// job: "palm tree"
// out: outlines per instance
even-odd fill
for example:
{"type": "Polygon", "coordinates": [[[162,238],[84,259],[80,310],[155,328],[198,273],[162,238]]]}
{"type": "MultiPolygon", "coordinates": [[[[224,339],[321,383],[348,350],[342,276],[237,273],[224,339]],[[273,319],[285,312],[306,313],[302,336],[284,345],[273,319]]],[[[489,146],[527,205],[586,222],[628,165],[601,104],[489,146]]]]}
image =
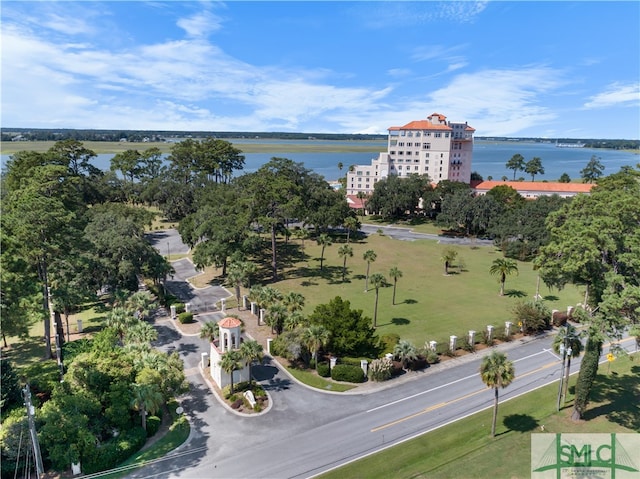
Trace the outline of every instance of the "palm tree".
{"type": "Polygon", "coordinates": [[[489,271],[491,275],[499,276],[499,280],[501,285],[500,290],[500,296],[504,296],[504,288],[507,275],[518,274],[518,269],[517,265],[514,260],[499,258],[494,260],[491,267],[489,271]]]}
{"type": "Polygon", "coordinates": [[[337,167],[338,165],[338,169],[341,171],[342,170],[344,166],[342,162],[338,162],[337,167]]]}
{"type": "Polygon", "coordinates": [[[302,340],[312,354],[312,357],[315,363],[315,368],[317,372],[317,354],[321,347],[326,346],[330,337],[330,333],[323,325],[312,325],[304,330],[302,340]]]}
{"type": "Polygon", "coordinates": [[[138,319],[145,320],[149,315],[151,310],[157,307],[153,297],[149,291],[138,291],[130,296],[125,303],[125,308],[133,313],[138,319]]]}
{"type": "Polygon", "coordinates": [[[375,293],[374,316],[373,327],[376,328],[377,326],[377,312],[378,304],[379,288],[385,285],[386,280],[383,274],[379,273],[375,273],[371,275],[371,286],[375,289],[375,293]]]}
{"type": "Polygon", "coordinates": [[[303,314],[299,311],[295,311],[287,316],[284,321],[284,330],[288,331],[292,331],[299,327],[307,324],[308,322],[303,314]]]}
{"type": "Polygon", "coordinates": [[[400,340],[395,346],[393,351],[393,355],[402,363],[404,369],[407,369],[409,363],[416,360],[418,356],[417,350],[415,346],[408,341],[404,340],[400,340]]]}
{"type": "Polygon", "coordinates": [[[158,332],[150,323],[139,321],[127,329],[126,340],[125,342],[129,344],[148,344],[154,341],[158,338],[158,332]]]}
{"type": "Polygon", "coordinates": [[[495,438],[495,433],[497,416],[499,395],[498,390],[507,386],[515,379],[515,370],[513,362],[508,360],[505,354],[494,350],[492,354],[483,358],[480,368],[480,373],[482,381],[489,387],[494,389],[495,393],[494,400],[494,407],[491,434],[495,438]]]}
{"type": "Polygon", "coordinates": [[[545,171],[542,165],[542,161],[540,157],[535,157],[528,161],[525,165],[524,171],[532,176],[532,181],[534,181],[535,175],[540,174],[544,174],[545,171]]]}
{"type": "Polygon", "coordinates": [[[325,248],[332,245],[332,243],[331,239],[328,235],[323,233],[317,239],[317,244],[321,246],[322,248],[321,250],[320,267],[321,271],[323,268],[323,264],[325,248]]]}
{"type": "Polygon", "coordinates": [[[113,328],[117,333],[122,344],[123,342],[125,333],[129,327],[131,327],[137,321],[135,317],[128,312],[124,307],[116,306],[108,313],[106,323],[107,326],[113,328]]]}
{"type": "Polygon", "coordinates": [[[294,313],[300,311],[304,308],[305,302],[305,297],[300,293],[291,291],[285,295],[282,300],[283,305],[284,305],[289,313],[294,313]]]}
{"type": "Polygon", "coordinates": [[[338,255],[342,258],[343,258],[342,281],[344,282],[345,281],[346,271],[346,266],[347,258],[349,257],[353,257],[353,249],[350,245],[346,244],[343,245],[338,248],[338,255]]]}
{"type": "Polygon", "coordinates": [[[368,292],[369,274],[370,268],[370,264],[376,261],[377,255],[373,250],[368,250],[363,254],[363,258],[367,263],[366,279],[365,288],[365,292],[368,292]]]}
{"type": "Polygon", "coordinates": [[[301,247],[303,252],[304,252],[305,246],[305,239],[308,239],[310,235],[308,229],[304,228],[299,228],[301,229],[295,229],[293,232],[293,236],[296,238],[301,240],[301,247]]]}
{"type": "Polygon", "coordinates": [[[259,344],[256,340],[247,340],[242,343],[239,350],[241,356],[245,361],[249,368],[249,382],[252,386],[252,368],[253,362],[257,361],[261,361],[263,357],[263,346],[259,344]]]}
{"type": "Polygon", "coordinates": [[[343,224],[347,231],[347,237],[346,239],[348,244],[350,240],[350,235],[351,231],[352,231],[356,232],[359,227],[359,222],[357,218],[353,216],[348,216],[343,222],[343,224]]]}
{"type": "Polygon", "coordinates": [[[393,279],[394,284],[393,288],[393,292],[392,305],[395,305],[396,292],[397,280],[403,276],[403,275],[402,271],[398,268],[396,267],[392,267],[389,272],[389,276],[393,279]]]}
{"type": "Polygon", "coordinates": [[[366,193],[362,192],[364,191],[359,191],[356,195],[356,197],[360,200],[362,205],[361,212],[361,216],[364,216],[365,212],[365,201],[364,201],[367,197],[366,193]]]}
{"type": "Polygon", "coordinates": [[[271,328],[272,333],[279,335],[282,331],[288,313],[286,307],[282,303],[278,302],[271,305],[267,310],[267,323],[271,328]]]}
{"type": "Polygon", "coordinates": [[[219,337],[219,327],[217,323],[212,321],[204,323],[201,327],[199,335],[200,339],[205,339],[210,343],[219,337]]]}
{"type": "Polygon", "coordinates": [[[458,252],[456,249],[449,247],[444,250],[442,254],[441,259],[444,265],[445,275],[449,275],[449,269],[456,258],[457,258],[458,252]]]}
{"type": "Polygon", "coordinates": [[[241,263],[237,263],[233,262],[230,266],[228,270],[227,275],[225,282],[228,285],[233,286],[235,290],[235,294],[238,306],[240,309],[241,299],[241,286],[247,278],[247,274],[241,263]]]}
{"type": "MultiPolygon", "coordinates": [[[[520,154],[515,154],[506,164],[506,169],[512,169],[514,172],[513,180],[515,181],[516,176],[516,172],[524,170],[525,165],[525,161],[524,157],[520,154]]],[[[503,180],[506,181],[506,179],[503,180]]]]}
{"type": "Polygon", "coordinates": [[[242,359],[238,350],[231,350],[226,352],[225,352],[218,364],[226,373],[230,375],[230,391],[233,395],[234,390],[233,373],[241,368],[241,363],[242,359]]]}
{"type": "Polygon", "coordinates": [[[567,358],[562,396],[566,400],[570,370],[571,360],[572,357],[577,357],[581,354],[583,347],[580,334],[573,325],[567,324],[564,328],[560,328],[559,332],[555,337],[552,346],[553,350],[558,354],[567,354],[566,358],[567,358]],[[561,352],[561,348],[564,349],[565,352],[561,352]]]}
{"type": "Polygon", "coordinates": [[[146,421],[147,413],[155,414],[159,410],[163,403],[163,396],[156,386],[151,384],[136,384],[131,384],[132,392],[131,406],[134,410],[138,411],[141,417],[142,426],[145,431],[147,426],[146,421]]]}

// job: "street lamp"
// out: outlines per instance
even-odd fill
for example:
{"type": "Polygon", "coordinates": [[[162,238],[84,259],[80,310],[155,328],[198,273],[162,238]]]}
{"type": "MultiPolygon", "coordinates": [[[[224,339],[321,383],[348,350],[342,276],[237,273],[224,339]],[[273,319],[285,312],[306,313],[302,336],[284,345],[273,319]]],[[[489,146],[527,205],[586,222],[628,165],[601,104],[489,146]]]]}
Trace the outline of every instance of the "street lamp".
{"type": "Polygon", "coordinates": [[[167,258],[168,262],[170,259],[170,243],[168,240],[167,245],[167,253],[168,251],[167,258]]]}
{"type": "Polygon", "coordinates": [[[562,357],[562,363],[560,373],[560,378],[557,401],[557,409],[559,412],[560,408],[561,400],[564,396],[563,391],[564,382],[568,380],[568,371],[565,372],[565,367],[567,356],[570,357],[573,351],[569,345],[568,327],[566,327],[565,336],[564,336],[562,344],[560,344],[559,351],[562,357]],[[567,377],[565,379],[565,373],[567,377]]]}

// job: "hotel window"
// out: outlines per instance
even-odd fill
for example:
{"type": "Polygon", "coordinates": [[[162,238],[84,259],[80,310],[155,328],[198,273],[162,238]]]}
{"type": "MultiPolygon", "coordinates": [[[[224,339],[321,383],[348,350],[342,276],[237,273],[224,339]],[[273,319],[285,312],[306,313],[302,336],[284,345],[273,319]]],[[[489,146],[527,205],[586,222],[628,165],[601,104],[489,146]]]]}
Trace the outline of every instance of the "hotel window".
{"type": "Polygon", "coordinates": [[[409,131],[407,134],[408,137],[413,137],[413,132],[409,131]]]}
{"type": "Polygon", "coordinates": [[[430,137],[431,136],[431,132],[426,132],[425,136],[430,137]]]}
{"type": "Polygon", "coordinates": [[[429,167],[427,166],[425,166],[424,171],[429,171],[429,167]]]}
{"type": "Polygon", "coordinates": [[[417,137],[420,137],[421,135],[421,131],[420,133],[419,131],[415,133],[416,138],[417,137]]]}
{"type": "Polygon", "coordinates": [[[411,142],[407,142],[406,145],[407,147],[411,147],[412,145],[412,143],[411,142]]]}
{"type": "Polygon", "coordinates": [[[449,138],[449,132],[445,132],[445,138],[449,138]]]}
{"type": "Polygon", "coordinates": [[[357,174],[359,176],[363,175],[362,174],[362,171],[357,171],[356,175],[357,174]]]}
{"type": "Polygon", "coordinates": [[[400,133],[401,134],[399,135],[404,137],[406,134],[406,132],[405,131],[401,131],[400,133]]]}
{"type": "Polygon", "coordinates": [[[419,171],[419,166],[414,166],[414,171],[419,171]]]}
{"type": "MultiPolygon", "coordinates": [[[[428,154],[427,152],[425,155],[425,158],[429,158],[430,156],[429,152],[428,154]]],[[[428,163],[428,160],[427,161],[428,163]]]]}
{"type": "Polygon", "coordinates": [[[430,143],[423,143],[423,149],[428,149],[426,150],[430,149],[430,143]]]}
{"type": "Polygon", "coordinates": [[[404,147],[404,142],[399,142],[398,145],[400,147],[404,147]]]}
{"type": "Polygon", "coordinates": [[[395,150],[393,150],[388,153],[391,155],[395,155],[396,151],[395,153],[395,150]]]}
{"type": "Polygon", "coordinates": [[[369,182],[370,180],[370,178],[366,178],[366,180],[364,181],[369,182]]]}
{"type": "Polygon", "coordinates": [[[366,176],[370,176],[370,171],[366,171],[366,176]]]}
{"type": "Polygon", "coordinates": [[[402,165],[399,165],[398,168],[398,170],[402,170],[402,165]]]}
{"type": "Polygon", "coordinates": [[[390,146],[396,146],[397,144],[397,140],[394,139],[390,141],[390,146]]]}
{"type": "Polygon", "coordinates": [[[418,163],[421,161],[418,159],[414,159],[414,163],[418,163]]]}
{"type": "Polygon", "coordinates": [[[407,151],[406,153],[409,157],[410,155],[411,157],[412,153],[411,151],[407,151]]]}

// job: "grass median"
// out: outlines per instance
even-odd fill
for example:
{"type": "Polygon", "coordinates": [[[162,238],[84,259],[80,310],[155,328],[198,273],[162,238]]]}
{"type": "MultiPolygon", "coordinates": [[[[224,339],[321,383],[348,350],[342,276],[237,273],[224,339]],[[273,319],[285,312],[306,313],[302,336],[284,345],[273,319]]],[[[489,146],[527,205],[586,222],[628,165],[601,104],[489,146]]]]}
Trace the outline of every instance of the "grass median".
{"type": "MultiPolygon", "coordinates": [[[[640,358],[637,354],[619,358],[609,366],[601,365],[593,390],[591,403],[585,415],[586,421],[574,422],[570,419],[572,408],[570,404],[556,413],[557,382],[524,395],[501,403],[499,407],[498,425],[495,438],[490,437],[492,409],[488,409],[332,471],[319,477],[324,479],[375,478],[415,479],[482,478],[506,478],[517,479],[530,477],[530,448],[531,434],[538,432],[557,433],[640,433],[640,408],[637,398],[640,393],[640,358]]],[[[570,382],[570,393],[572,393],[577,375],[573,375],[570,382]]]]}

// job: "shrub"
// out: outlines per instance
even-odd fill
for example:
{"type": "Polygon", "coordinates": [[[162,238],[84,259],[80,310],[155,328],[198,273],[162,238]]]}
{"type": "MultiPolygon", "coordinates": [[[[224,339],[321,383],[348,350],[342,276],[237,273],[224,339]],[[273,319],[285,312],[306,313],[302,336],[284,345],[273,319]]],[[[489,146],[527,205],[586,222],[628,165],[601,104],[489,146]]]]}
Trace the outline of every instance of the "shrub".
{"type": "Polygon", "coordinates": [[[82,457],[82,466],[84,474],[89,474],[113,468],[114,467],[128,458],[140,449],[146,441],[147,435],[146,431],[140,427],[137,427],[123,432],[117,437],[107,442],[91,448],[84,453],[82,457]]]}
{"type": "Polygon", "coordinates": [[[356,383],[360,383],[365,381],[365,377],[362,369],[358,366],[354,366],[346,364],[337,364],[331,371],[331,377],[333,380],[340,381],[356,383]]]}
{"type": "Polygon", "coordinates": [[[170,304],[174,306],[175,306],[176,312],[176,314],[180,314],[185,312],[185,304],[181,302],[177,302],[170,304]]]}
{"type": "Polygon", "coordinates": [[[317,372],[319,376],[323,377],[327,377],[331,376],[331,369],[329,364],[325,362],[322,362],[317,364],[317,372]]]}
{"type": "Polygon", "coordinates": [[[396,345],[400,340],[400,336],[395,333],[384,334],[380,339],[381,346],[383,349],[381,354],[392,353],[396,345]]]}
{"type": "Polygon", "coordinates": [[[178,315],[178,319],[181,324],[185,324],[193,322],[193,313],[189,312],[183,312],[179,314],[178,315]]]}
{"type": "Polygon", "coordinates": [[[417,356],[416,358],[409,363],[409,369],[413,371],[421,370],[426,368],[428,366],[428,362],[424,356],[417,356]]]}
{"type": "Polygon", "coordinates": [[[465,337],[462,341],[460,346],[462,347],[460,348],[468,352],[474,352],[475,350],[475,345],[470,343],[468,340],[468,337],[465,337]]]}
{"type": "Polygon", "coordinates": [[[428,350],[425,355],[427,363],[430,364],[435,364],[439,362],[440,360],[438,355],[435,351],[431,350],[428,350]]]}
{"type": "Polygon", "coordinates": [[[369,367],[369,377],[374,381],[381,382],[390,379],[392,375],[393,369],[393,364],[390,358],[386,358],[376,359],[372,361],[369,367]]]}
{"type": "Polygon", "coordinates": [[[148,416],[147,419],[146,423],[147,427],[147,437],[151,437],[155,435],[158,431],[160,427],[161,423],[161,419],[157,416],[148,416]]]}
{"type": "MultiPolygon", "coordinates": [[[[519,302],[514,306],[513,311],[514,318],[524,334],[534,334],[549,328],[551,313],[542,301],[527,301],[525,302],[519,302]]],[[[563,319],[559,319],[564,325],[568,317],[566,313],[562,313],[563,319]]],[[[554,313],[554,323],[556,315],[554,313]]]]}

